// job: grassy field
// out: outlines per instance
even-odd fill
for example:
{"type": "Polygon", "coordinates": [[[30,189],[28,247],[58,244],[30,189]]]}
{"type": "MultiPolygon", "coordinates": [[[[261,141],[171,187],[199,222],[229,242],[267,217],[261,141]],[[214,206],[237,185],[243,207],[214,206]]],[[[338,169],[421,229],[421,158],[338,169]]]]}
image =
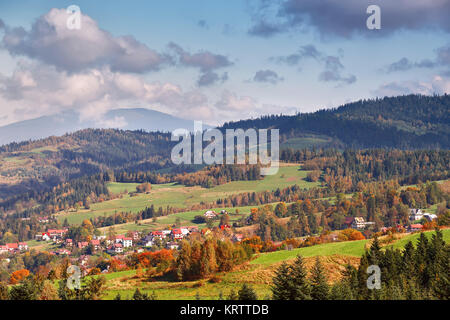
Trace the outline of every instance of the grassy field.
{"type": "MultiPolygon", "coordinates": [[[[420,233],[416,233],[409,235],[398,240],[392,245],[389,245],[389,247],[394,247],[392,248],[398,249],[403,248],[410,240],[414,244],[416,244],[418,239],[420,235],[420,233]]],[[[442,229],[444,239],[447,243],[450,242],[450,229],[444,229],[443,231],[442,229]]],[[[433,231],[427,231],[429,232],[425,232],[425,235],[429,238],[427,239],[431,239],[431,235],[435,232],[433,231]]]]}
{"type": "MultiPolygon", "coordinates": [[[[193,220],[195,216],[203,214],[205,210],[200,210],[196,211],[193,211],[177,213],[162,217],[158,217],[155,222],[151,219],[140,221],[138,224],[134,223],[129,223],[117,225],[114,226],[117,233],[121,234],[125,233],[129,231],[150,231],[159,230],[171,225],[172,225],[179,219],[181,225],[194,225],[193,220]]],[[[238,220],[250,213],[250,209],[255,206],[243,206],[245,207],[223,208],[218,208],[212,209],[218,212],[224,209],[230,213],[230,221],[233,222],[238,220]],[[239,211],[238,215],[235,213],[237,208],[239,211]]],[[[106,232],[109,227],[108,227],[98,229],[102,232],[106,232]]],[[[205,224],[194,224],[200,228],[205,227],[205,224]]],[[[220,223],[218,220],[216,224],[220,223]]]]}
{"type": "Polygon", "coordinates": [[[332,141],[331,137],[311,135],[313,136],[304,137],[292,138],[282,143],[280,147],[283,148],[301,149],[310,148],[314,146],[316,147],[320,147],[325,145],[331,142],[332,141]]]}
{"type": "Polygon", "coordinates": [[[360,240],[358,241],[342,242],[322,244],[309,247],[294,249],[290,251],[286,250],[262,254],[250,263],[253,264],[271,264],[287,260],[294,259],[298,255],[302,255],[303,257],[322,256],[328,256],[336,254],[350,256],[359,257],[363,254],[367,240],[360,240]]]}
{"type": "MultiPolygon", "coordinates": [[[[307,182],[305,179],[308,171],[300,171],[297,166],[282,166],[277,174],[272,176],[266,176],[263,180],[253,181],[235,181],[208,189],[197,186],[191,187],[186,187],[181,185],[171,184],[152,185],[152,191],[148,194],[141,194],[132,197],[128,194],[120,198],[91,205],[90,210],[79,210],[78,212],[58,213],[58,220],[63,221],[67,218],[69,224],[79,224],[85,219],[98,216],[111,215],[117,212],[131,212],[136,213],[153,204],[156,208],[169,206],[178,208],[182,208],[203,202],[210,202],[235,194],[246,192],[256,192],[284,188],[296,184],[303,188],[307,188],[318,186],[318,183],[307,182]]],[[[130,192],[135,191],[137,184],[123,183],[112,183],[107,186],[114,194],[126,191],[130,192]]]]}

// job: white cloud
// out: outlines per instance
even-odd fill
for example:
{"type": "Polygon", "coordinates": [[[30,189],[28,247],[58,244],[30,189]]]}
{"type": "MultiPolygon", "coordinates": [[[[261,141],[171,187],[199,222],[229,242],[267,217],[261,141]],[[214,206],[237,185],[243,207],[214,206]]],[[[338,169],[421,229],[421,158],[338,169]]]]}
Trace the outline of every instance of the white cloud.
{"type": "Polygon", "coordinates": [[[108,65],[112,71],[140,73],[158,70],[166,63],[171,63],[171,59],[167,56],[154,51],[130,36],[115,37],[108,32],[100,29],[96,21],[83,13],[81,20],[81,29],[71,30],[67,28],[67,21],[69,14],[63,9],[52,9],[46,14],[40,17],[34,22],[30,32],[21,27],[15,28],[5,27],[5,34],[1,44],[13,55],[25,56],[37,59],[50,65],[54,65],[63,70],[74,72],[92,68],[100,68],[108,65]]]}
{"type": "Polygon", "coordinates": [[[401,95],[414,94],[421,94],[426,95],[441,94],[450,93],[450,78],[446,78],[436,75],[431,80],[427,81],[410,81],[394,82],[386,83],[382,85],[376,90],[373,93],[375,96],[380,97],[401,95]]]}

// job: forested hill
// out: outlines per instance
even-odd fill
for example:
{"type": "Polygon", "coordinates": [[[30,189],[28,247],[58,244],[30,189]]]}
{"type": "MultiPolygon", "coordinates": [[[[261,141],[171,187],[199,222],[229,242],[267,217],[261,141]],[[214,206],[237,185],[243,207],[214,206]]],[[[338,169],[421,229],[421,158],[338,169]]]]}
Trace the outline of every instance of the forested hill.
{"type": "Polygon", "coordinates": [[[256,119],[238,121],[225,124],[223,128],[279,128],[282,142],[291,139],[308,135],[316,135],[327,136],[334,142],[334,146],[361,148],[400,148],[404,149],[427,148],[435,148],[450,149],[450,95],[435,96],[409,95],[396,97],[371,100],[362,100],[344,105],[338,108],[318,111],[313,113],[301,114],[293,116],[266,116],[256,119]]]}

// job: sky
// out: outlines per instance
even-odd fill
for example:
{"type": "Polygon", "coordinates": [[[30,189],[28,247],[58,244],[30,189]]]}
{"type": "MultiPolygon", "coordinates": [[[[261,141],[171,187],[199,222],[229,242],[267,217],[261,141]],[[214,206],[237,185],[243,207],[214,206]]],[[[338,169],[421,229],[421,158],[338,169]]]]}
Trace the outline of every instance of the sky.
{"type": "Polygon", "coordinates": [[[362,99],[418,93],[427,95],[450,93],[450,0],[235,0],[221,1],[149,0],[81,1],[20,0],[14,1],[0,0],[0,126],[45,115],[57,114],[68,110],[79,112],[81,122],[84,118],[101,122],[106,112],[111,109],[142,107],[156,110],[187,119],[200,120],[213,125],[268,114],[292,114],[339,106],[345,103],[362,99]],[[380,7],[380,29],[369,30],[365,21],[372,15],[366,11],[371,4],[380,7]],[[67,9],[74,5],[80,9],[80,26],[76,29],[76,15],[67,9]]]}

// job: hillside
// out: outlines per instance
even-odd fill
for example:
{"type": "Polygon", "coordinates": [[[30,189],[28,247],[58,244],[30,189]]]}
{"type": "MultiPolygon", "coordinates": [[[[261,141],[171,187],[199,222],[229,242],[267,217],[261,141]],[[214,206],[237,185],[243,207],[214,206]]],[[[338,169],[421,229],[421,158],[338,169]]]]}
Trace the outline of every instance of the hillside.
{"type": "Polygon", "coordinates": [[[224,128],[279,128],[283,143],[288,147],[295,145],[303,141],[307,144],[313,138],[318,146],[329,145],[341,147],[370,148],[402,148],[406,149],[419,148],[441,148],[448,149],[450,145],[450,96],[432,96],[410,95],[372,100],[363,100],[347,104],[335,109],[322,110],[312,113],[289,116],[265,116],[258,119],[244,120],[225,124],[224,128]]]}
{"type": "MultiPolygon", "coordinates": [[[[216,284],[206,280],[182,282],[174,282],[167,279],[159,279],[150,282],[137,274],[136,270],[117,272],[106,274],[107,282],[107,289],[105,299],[112,299],[119,293],[124,298],[130,298],[137,288],[149,294],[155,293],[158,299],[194,300],[198,294],[202,299],[217,299],[221,293],[226,296],[233,290],[238,291],[243,283],[251,284],[261,299],[271,295],[270,286],[275,270],[283,261],[290,262],[299,254],[305,257],[305,265],[310,270],[314,262],[318,255],[327,273],[328,282],[333,283],[342,277],[342,273],[345,269],[345,265],[349,264],[357,266],[369,240],[360,240],[325,244],[291,250],[286,250],[256,255],[254,260],[239,267],[228,273],[221,273],[216,276],[222,280],[216,284]]],[[[409,240],[415,244],[420,234],[416,233],[404,237],[393,244],[395,248],[402,249],[409,240]]],[[[450,228],[443,230],[445,242],[450,243],[450,228]]],[[[429,239],[433,231],[425,232],[429,239]]]]}

